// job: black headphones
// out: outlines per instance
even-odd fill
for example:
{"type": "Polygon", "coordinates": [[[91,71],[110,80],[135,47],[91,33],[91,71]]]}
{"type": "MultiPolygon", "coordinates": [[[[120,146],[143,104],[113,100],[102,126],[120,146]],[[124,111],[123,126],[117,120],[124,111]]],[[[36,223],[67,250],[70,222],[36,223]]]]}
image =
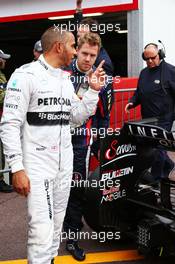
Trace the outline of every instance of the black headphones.
{"type": "MultiPolygon", "coordinates": [[[[151,45],[155,46],[158,51],[158,53],[160,60],[164,59],[165,57],[165,49],[159,49],[157,44],[153,43],[149,43],[144,47],[144,51],[149,45],[151,45]]],[[[144,52],[142,52],[142,59],[145,60],[146,60],[144,54],[144,52]]],[[[159,39],[158,41],[163,45],[161,41],[159,39]]]]}

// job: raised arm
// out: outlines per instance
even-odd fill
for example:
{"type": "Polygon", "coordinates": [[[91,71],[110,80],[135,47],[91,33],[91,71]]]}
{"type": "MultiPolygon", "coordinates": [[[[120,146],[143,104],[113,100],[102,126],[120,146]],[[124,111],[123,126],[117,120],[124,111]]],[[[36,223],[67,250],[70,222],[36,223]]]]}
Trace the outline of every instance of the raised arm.
{"type": "Polygon", "coordinates": [[[74,17],[74,23],[77,25],[80,23],[83,18],[82,9],[82,0],[76,0],[76,7],[74,17]]]}
{"type": "Polygon", "coordinates": [[[78,125],[78,126],[82,125],[84,121],[85,121],[90,117],[88,116],[94,115],[97,106],[98,98],[99,91],[101,90],[105,83],[105,73],[102,67],[104,63],[104,61],[102,61],[97,68],[95,72],[90,72],[88,77],[89,87],[88,91],[84,94],[82,100],[79,100],[79,99],[75,93],[74,94],[72,102],[72,110],[71,115],[72,123],[78,125]]]}
{"type": "Polygon", "coordinates": [[[76,0],[76,12],[81,11],[82,11],[82,4],[83,0],[76,0]]]}

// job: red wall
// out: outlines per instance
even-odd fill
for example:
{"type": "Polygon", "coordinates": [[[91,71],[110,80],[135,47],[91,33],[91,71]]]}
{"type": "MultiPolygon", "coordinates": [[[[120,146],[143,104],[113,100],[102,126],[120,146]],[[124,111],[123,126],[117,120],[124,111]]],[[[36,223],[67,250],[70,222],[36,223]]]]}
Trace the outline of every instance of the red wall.
{"type": "Polygon", "coordinates": [[[137,86],[138,78],[115,78],[113,88],[114,86],[114,103],[111,111],[110,126],[113,127],[111,128],[122,127],[124,121],[135,120],[137,120],[141,119],[140,108],[141,107],[136,107],[135,109],[131,109],[129,114],[126,114],[124,110],[125,107],[128,102],[128,99],[131,98],[134,92],[135,91],[128,91],[132,88],[136,88],[137,86]],[[127,90],[125,91],[121,91],[121,89],[127,90]],[[119,90],[118,91],[118,92],[115,91],[119,90]]]}

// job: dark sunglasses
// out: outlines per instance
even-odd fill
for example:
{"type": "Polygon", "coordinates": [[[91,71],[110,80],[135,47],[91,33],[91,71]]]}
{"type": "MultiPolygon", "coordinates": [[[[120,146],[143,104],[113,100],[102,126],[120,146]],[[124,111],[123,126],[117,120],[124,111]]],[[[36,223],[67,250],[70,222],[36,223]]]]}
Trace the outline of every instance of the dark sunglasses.
{"type": "Polygon", "coordinates": [[[157,54],[153,57],[147,57],[149,58],[144,57],[144,60],[147,61],[151,59],[152,60],[156,59],[156,58],[158,54],[157,54]]]}

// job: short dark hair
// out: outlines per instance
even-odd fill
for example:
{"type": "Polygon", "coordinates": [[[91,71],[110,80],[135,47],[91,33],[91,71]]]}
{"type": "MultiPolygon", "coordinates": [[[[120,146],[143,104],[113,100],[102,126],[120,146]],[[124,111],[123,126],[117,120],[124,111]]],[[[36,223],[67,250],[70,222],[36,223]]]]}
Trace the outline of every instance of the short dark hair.
{"type": "Polygon", "coordinates": [[[45,31],[41,37],[41,43],[43,50],[43,52],[49,51],[52,47],[55,42],[58,41],[64,43],[66,43],[68,36],[71,33],[68,31],[60,29],[62,28],[52,26],[45,31]]]}

